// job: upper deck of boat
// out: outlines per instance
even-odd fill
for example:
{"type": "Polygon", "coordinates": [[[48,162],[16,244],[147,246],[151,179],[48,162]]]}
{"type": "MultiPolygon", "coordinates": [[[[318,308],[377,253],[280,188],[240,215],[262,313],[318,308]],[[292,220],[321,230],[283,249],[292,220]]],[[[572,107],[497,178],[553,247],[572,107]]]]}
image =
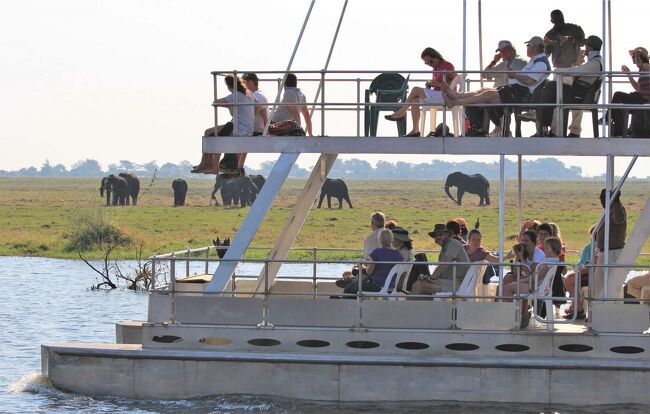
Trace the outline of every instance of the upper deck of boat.
{"type": "Polygon", "coordinates": [[[540,138],[502,137],[498,138],[482,137],[442,137],[420,138],[396,137],[361,137],[351,136],[329,137],[279,136],[247,137],[203,137],[203,153],[236,153],[240,152],[259,153],[311,153],[334,154],[438,154],[461,155],[539,155],[562,156],[650,156],[650,140],[636,138],[540,138]]]}

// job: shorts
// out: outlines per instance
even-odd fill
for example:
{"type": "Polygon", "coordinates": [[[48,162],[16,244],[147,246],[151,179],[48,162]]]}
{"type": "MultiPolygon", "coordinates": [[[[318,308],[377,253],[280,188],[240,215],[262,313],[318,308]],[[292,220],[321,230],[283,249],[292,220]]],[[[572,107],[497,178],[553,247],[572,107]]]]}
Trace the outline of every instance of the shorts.
{"type": "Polygon", "coordinates": [[[423,104],[434,105],[438,105],[442,106],[444,103],[443,97],[442,96],[442,92],[438,90],[433,90],[428,88],[424,88],[424,93],[426,97],[423,103],[423,104]]]}
{"type": "Polygon", "coordinates": [[[506,104],[517,103],[527,103],[530,99],[531,95],[528,87],[517,84],[511,84],[509,85],[505,85],[498,88],[497,89],[502,103],[506,104]]]}

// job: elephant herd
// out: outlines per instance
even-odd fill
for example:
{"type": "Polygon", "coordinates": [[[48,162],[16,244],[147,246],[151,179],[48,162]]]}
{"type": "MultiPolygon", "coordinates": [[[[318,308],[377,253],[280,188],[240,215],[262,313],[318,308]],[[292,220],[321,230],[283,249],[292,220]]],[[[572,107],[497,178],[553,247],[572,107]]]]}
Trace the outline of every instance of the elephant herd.
{"type": "MultiPolygon", "coordinates": [[[[215,201],[215,205],[220,206],[215,196],[219,192],[224,207],[238,205],[242,208],[252,205],[265,183],[265,178],[261,175],[251,175],[232,177],[221,175],[217,175],[211,196],[215,201]]],[[[100,189],[100,197],[106,195],[106,205],[136,205],[140,189],[140,181],[134,174],[124,172],[117,175],[112,174],[102,179],[100,189]]],[[[457,205],[461,205],[464,193],[469,193],[478,195],[480,199],[479,206],[490,205],[489,191],[490,187],[488,180],[480,174],[468,175],[461,172],[455,172],[448,175],[444,187],[446,193],[457,205]],[[456,199],[450,192],[450,187],[456,187],[456,199]]],[[[347,202],[349,208],[353,208],[346,183],[340,179],[332,179],[326,178],[322,186],[318,205],[320,209],[325,198],[327,198],[327,206],[331,209],[331,197],[337,198],[339,204],[338,209],[342,208],[343,201],[347,202]]],[[[188,183],[182,179],[175,179],[172,183],[175,207],[184,206],[188,189],[188,183]]]]}

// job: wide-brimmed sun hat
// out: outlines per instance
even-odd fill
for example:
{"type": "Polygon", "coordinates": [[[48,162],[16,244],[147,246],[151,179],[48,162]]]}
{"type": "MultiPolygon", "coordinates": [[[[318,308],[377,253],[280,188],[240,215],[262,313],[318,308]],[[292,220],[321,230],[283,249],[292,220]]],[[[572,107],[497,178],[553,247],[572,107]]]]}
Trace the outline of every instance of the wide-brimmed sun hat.
{"type": "Polygon", "coordinates": [[[447,228],[446,224],[438,223],[440,224],[435,224],[434,229],[430,232],[428,232],[428,235],[433,238],[436,234],[441,233],[449,232],[448,228],[447,228]]]}
{"type": "Polygon", "coordinates": [[[395,240],[398,240],[404,242],[412,242],[412,240],[409,236],[409,232],[405,229],[400,227],[395,227],[397,228],[392,229],[393,236],[395,240]]]}

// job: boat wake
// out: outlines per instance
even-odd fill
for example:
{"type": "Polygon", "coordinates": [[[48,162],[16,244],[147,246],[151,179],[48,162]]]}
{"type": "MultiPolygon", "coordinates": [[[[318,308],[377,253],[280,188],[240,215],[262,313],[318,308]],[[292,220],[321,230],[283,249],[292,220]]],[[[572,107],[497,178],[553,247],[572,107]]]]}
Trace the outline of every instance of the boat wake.
{"type": "Polygon", "coordinates": [[[8,388],[9,392],[16,393],[27,392],[38,393],[44,389],[54,389],[51,385],[49,379],[45,376],[39,373],[35,372],[31,372],[26,374],[18,381],[9,385],[8,388]]]}

